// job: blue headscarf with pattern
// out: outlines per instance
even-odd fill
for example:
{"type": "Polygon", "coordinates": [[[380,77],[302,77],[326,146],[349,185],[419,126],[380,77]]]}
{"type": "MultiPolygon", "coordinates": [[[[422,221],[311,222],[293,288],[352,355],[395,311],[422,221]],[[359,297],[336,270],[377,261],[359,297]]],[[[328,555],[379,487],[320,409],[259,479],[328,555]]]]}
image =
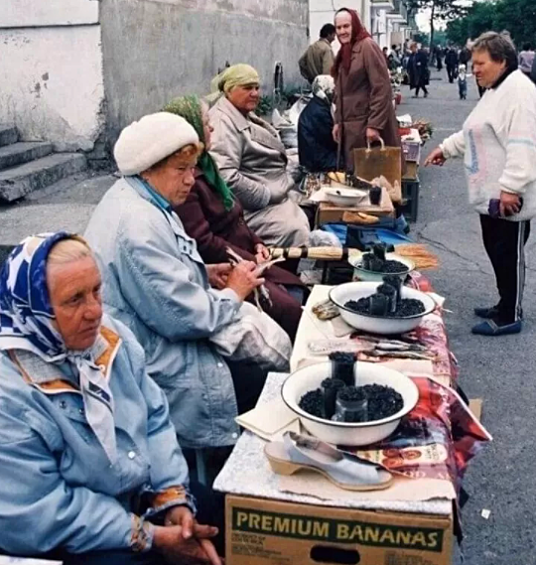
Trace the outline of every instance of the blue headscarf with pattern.
{"type": "Polygon", "coordinates": [[[21,350],[33,353],[46,363],[59,364],[66,362],[70,363],[78,374],[80,390],[83,396],[85,412],[88,422],[111,462],[115,462],[117,457],[114,418],[113,413],[113,398],[107,381],[96,364],[92,350],[82,351],[71,351],[67,349],[64,340],[54,325],[55,315],[51,304],[46,278],[46,270],[48,255],[55,244],[64,239],[77,239],[83,242],[83,238],[63,232],[41,234],[29,237],[22,241],[10,254],[0,273],[0,351],[21,350]]]}

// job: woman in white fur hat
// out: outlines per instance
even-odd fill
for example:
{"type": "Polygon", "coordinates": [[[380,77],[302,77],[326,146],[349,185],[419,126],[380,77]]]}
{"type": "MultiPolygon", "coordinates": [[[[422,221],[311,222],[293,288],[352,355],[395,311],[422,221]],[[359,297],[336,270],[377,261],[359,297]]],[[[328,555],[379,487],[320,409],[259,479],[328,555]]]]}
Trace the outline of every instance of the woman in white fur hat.
{"type": "Polygon", "coordinates": [[[265,373],[255,366],[232,363],[223,359],[209,339],[235,320],[246,297],[264,281],[256,275],[255,263],[245,262],[233,268],[229,265],[205,265],[197,250],[196,242],[187,235],[180,220],[172,210],[185,201],[195,181],[193,173],[202,146],[193,127],[178,115],[163,112],[146,116],[123,130],[113,152],[122,176],[106,194],[94,212],[85,236],[100,259],[104,282],[104,301],[110,314],[129,326],[144,347],[149,373],[165,391],[170,404],[171,418],[183,447],[196,448],[228,446],[236,442],[239,430],[234,420],[237,414],[253,407],[264,383],[265,373]]]}

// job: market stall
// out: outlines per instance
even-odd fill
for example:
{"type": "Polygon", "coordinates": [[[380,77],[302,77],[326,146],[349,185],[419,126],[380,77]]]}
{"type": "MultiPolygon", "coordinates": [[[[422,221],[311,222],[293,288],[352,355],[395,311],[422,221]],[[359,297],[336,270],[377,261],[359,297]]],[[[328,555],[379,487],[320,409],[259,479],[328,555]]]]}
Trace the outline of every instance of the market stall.
{"type": "MultiPolygon", "coordinates": [[[[257,407],[237,420],[246,429],[213,486],[226,494],[226,521],[227,560],[235,565],[336,563],[449,565],[451,558],[454,534],[458,529],[456,506],[463,476],[469,461],[491,438],[456,392],[457,364],[449,349],[443,314],[443,298],[433,292],[429,281],[406,260],[405,286],[398,285],[398,309],[409,296],[420,298],[424,308],[417,321],[383,315],[369,316],[367,323],[388,322],[381,333],[372,333],[348,316],[349,298],[364,297],[366,307],[371,309],[377,295],[389,296],[397,283],[391,279],[369,280],[380,272],[365,269],[369,282],[352,282],[333,287],[316,285],[307,301],[291,359],[291,375],[271,373],[257,407]],[[328,420],[330,386],[337,379],[350,378],[354,391],[365,383],[387,383],[401,393],[402,410],[388,419],[394,426],[377,441],[367,443],[371,432],[381,427],[377,420],[359,421],[354,403],[352,420],[338,418],[345,388],[337,392],[336,410],[328,420]],[[298,447],[317,449],[331,436],[337,457],[374,465],[379,473],[389,473],[390,481],[367,489],[354,489],[315,468],[284,467],[276,452],[292,437],[298,447]],[[413,329],[393,336],[392,327],[409,321],[413,329]],[[320,406],[303,401],[306,395],[319,394],[320,406]],[[350,421],[362,423],[348,426],[350,421]]],[[[378,258],[372,253],[355,256],[352,262],[358,275],[363,264],[378,258]]],[[[376,389],[368,389],[369,415],[376,389]]],[[[387,253],[384,266],[395,258],[387,253]]]]}

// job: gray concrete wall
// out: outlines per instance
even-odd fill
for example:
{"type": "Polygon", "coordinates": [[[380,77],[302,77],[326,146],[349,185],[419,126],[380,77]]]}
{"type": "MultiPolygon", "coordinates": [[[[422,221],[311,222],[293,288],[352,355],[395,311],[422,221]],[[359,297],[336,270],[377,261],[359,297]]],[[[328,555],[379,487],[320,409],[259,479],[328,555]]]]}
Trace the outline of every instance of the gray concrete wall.
{"type": "Polygon", "coordinates": [[[110,142],[114,141],[122,128],[147,113],[157,111],[173,96],[189,93],[205,94],[209,91],[210,81],[226,63],[249,63],[256,67],[262,76],[265,89],[271,92],[275,62],[283,62],[286,85],[301,83],[297,62],[308,43],[308,0],[100,0],[105,87],[108,117],[108,134],[110,142]]]}

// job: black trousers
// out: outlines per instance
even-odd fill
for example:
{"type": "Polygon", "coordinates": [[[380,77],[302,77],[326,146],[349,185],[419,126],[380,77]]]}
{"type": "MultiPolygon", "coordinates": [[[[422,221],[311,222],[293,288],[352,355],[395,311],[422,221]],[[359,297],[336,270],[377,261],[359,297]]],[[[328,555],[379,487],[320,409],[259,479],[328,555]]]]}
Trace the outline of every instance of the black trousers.
{"type": "Polygon", "coordinates": [[[418,98],[420,90],[422,89],[425,95],[428,95],[428,91],[426,87],[427,86],[423,84],[416,87],[416,95],[418,98]]]}
{"type": "Polygon", "coordinates": [[[450,83],[453,83],[456,77],[456,69],[454,66],[448,65],[447,66],[447,70],[448,78],[450,83]]]}
{"type": "Polygon", "coordinates": [[[500,298],[499,306],[500,316],[499,321],[503,323],[512,323],[520,319],[522,312],[522,300],[525,281],[525,259],[524,248],[530,235],[530,221],[515,222],[502,219],[495,219],[485,215],[480,216],[484,246],[492,264],[496,279],[497,287],[500,298]]]}

